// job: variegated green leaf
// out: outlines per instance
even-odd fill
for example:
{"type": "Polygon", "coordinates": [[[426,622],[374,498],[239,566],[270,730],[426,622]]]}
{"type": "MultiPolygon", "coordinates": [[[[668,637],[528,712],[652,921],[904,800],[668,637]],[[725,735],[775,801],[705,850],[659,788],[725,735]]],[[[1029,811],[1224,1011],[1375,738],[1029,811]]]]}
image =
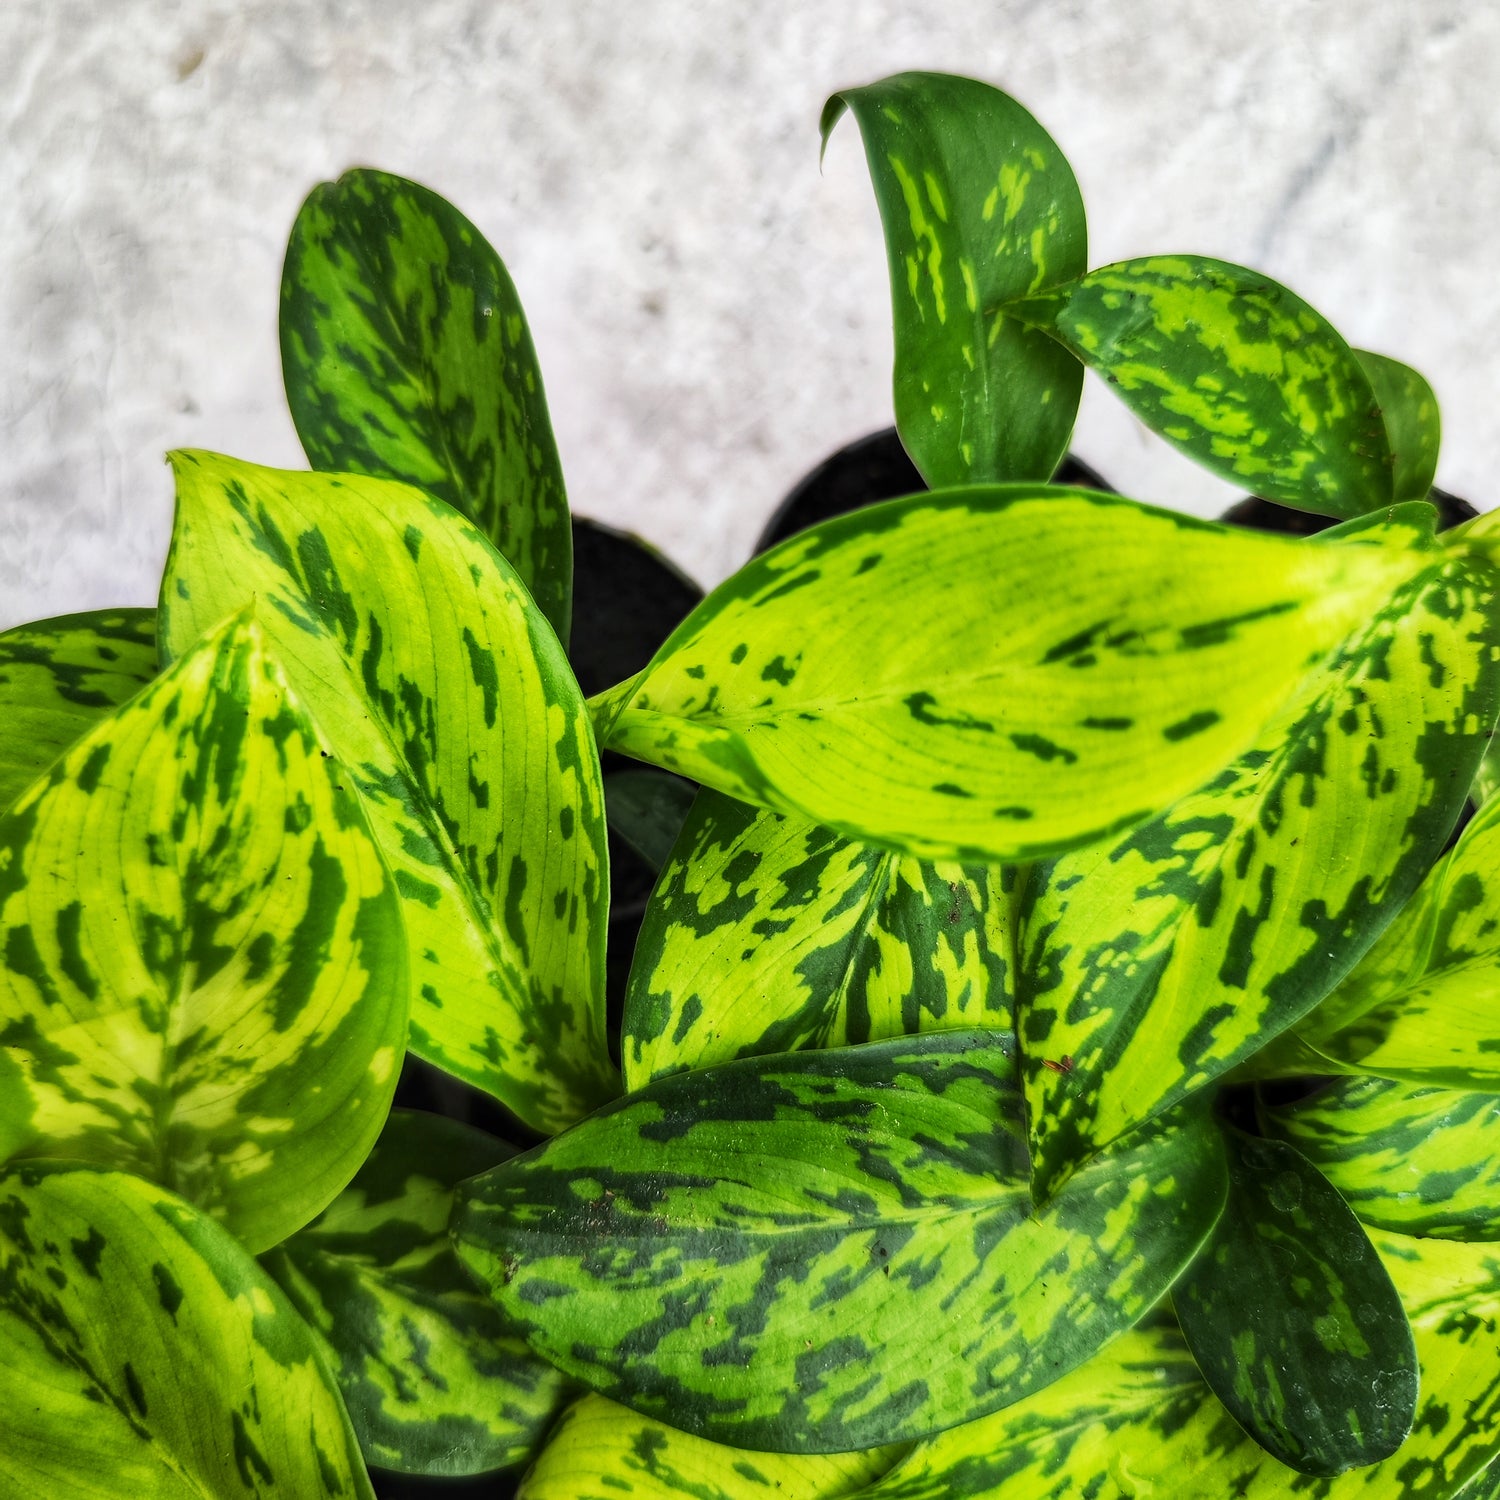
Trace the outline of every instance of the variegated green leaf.
{"type": "Polygon", "coordinates": [[[155,614],[148,609],[120,609],[65,616],[23,625],[0,634],[0,718],[5,726],[0,738],[0,812],[9,806],[24,789],[103,716],[137,692],[156,674],[155,614]]]}
{"type": "Polygon", "coordinates": [[[378,1134],[396,1084],[407,1022],[406,956],[396,895],[340,762],[330,758],[251,617],[240,616],[179,658],[173,667],[74,746],[0,821],[0,1154],[76,1158],[120,1166],[159,1182],[222,1219],[253,1251],[269,1246],[311,1219],[349,1180],[378,1134]]]}
{"type": "Polygon", "coordinates": [[[1038,1192],[1048,1192],[1095,1149],[1237,1065],[1314,1006],[1365,950],[1418,884],[1457,817],[1500,697],[1500,604],[1489,569],[1439,559],[1433,570],[1401,591],[1308,677],[1247,754],[1161,816],[1117,841],[1078,851],[1033,874],[1023,915],[1024,945],[1018,980],[1019,1021],[1038,1192]]]}
{"type": "Polygon", "coordinates": [[[700,795],[649,905],[636,950],[624,1013],[623,1068],[628,1089],[658,1076],[740,1057],[885,1039],[917,1032],[975,1026],[1014,1027],[1011,969],[1012,907],[1019,869],[932,863],[849,841],[825,828],[762,811],[709,790],[700,795]]]}
{"type": "Polygon", "coordinates": [[[1086,491],[1018,485],[933,493],[868,508],[800,533],[745,567],[700,604],[638,677],[592,702],[602,742],[748,801],[926,858],[987,862],[1059,852],[1135,822],[1178,799],[1242,750],[1313,663],[1427,562],[1417,521],[1322,546],[1223,527],[1086,491]]]}
{"type": "Polygon", "coordinates": [[[1369,380],[1380,410],[1393,460],[1393,500],[1400,501],[1425,498],[1433,485],[1441,439],[1441,423],[1438,402],[1429,382],[1413,368],[1391,358],[1363,350],[1353,351],[1369,380]]]}
{"type": "MultiPolygon", "coordinates": [[[[281,291],[281,350],[288,401],[304,448],[315,468],[406,481],[451,504],[475,522],[513,567],[563,641],[568,635],[573,554],[568,507],[536,356],[514,285],[496,253],[471,222],[431,190],[386,173],[360,168],[315,189],[300,209],[288,246],[281,291]]],[[[379,499],[356,492],[344,496],[347,503],[379,499]]]]}
{"type": "Polygon", "coordinates": [[[618,1087],[604,1044],[603,982],[607,865],[600,773],[583,703],[556,639],[511,569],[475,528],[444,505],[404,485],[368,478],[280,472],[204,453],[175,454],[179,509],[160,610],[164,647],[173,655],[252,596],[291,681],[350,773],[400,893],[411,954],[411,1048],[420,1056],[499,1098],[535,1129],[554,1130],[579,1117],[618,1087]]]}
{"type": "Polygon", "coordinates": [[[662,1424],[596,1395],[588,1395],[568,1409],[520,1486],[516,1500],[617,1500],[623,1496],[646,1500],[839,1500],[881,1475],[902,1452],[898,1447],[835,1455],[801,1455],[752,1452],[721,1445],[662,1424]]]}
{"type": "Polygon", "coordinates": [[[130,1174],[59,1163],[25,1163],[0,1175],[0,1491],[18,1500],[273,1500],[374,1500],[370,1485],[336,1388],[305,1326],[245,1250],[224,1229],[164,1190],[130,1174]]]}
{"type": "Polygon", "coordinates": [[[1338,1476],[1303,1476],[1280,1463],[1248,1437],[1198,1377],[1190,1353],[1172,1320],[1155,1317],[1132,1330],[1069,1376],[1001,1412],[923,1443],[878,1483],[857,1493],[860,1500],[1138,1500],[1146,1496],[1196,1500],[1450,1500],[1488,1463],[1500,1436],[1500,1268],[1490,1248],[1417,1240],[1376,1232],[1374,1239],[1411,1319],[1421,1370],[1421,1398],[1412,1434],[1391,1458],[1338,1476]]]}
{"type": "Polygon", "coordinates": [[[1293,293],[1256,271],[1201,256],[1159,256],[1117,263],[1091,272],[1067,286],[1009,305],[1005,311],[1047,331],[1104,379],[1146,425],[1222,478],[1243,482],[1261,496],[1307,510],[1348,518],[1383,507],[1393,500],[1393,461],[1375,393],[1360,360],[1327,321],[1293,293]]]}
{"type": "Polygon", "coordinates": [[[532,1356],[459,1264],[447,1232],[455,1185],[512,1155],[511,1147],[442,1116],[395,1110],[370,1156],[344,1192],[312,1223],[263,1258],[263,1264],[325,1343],[366,1461],[381,1468],[421,1474],[469,1475],[520,1463],[534,1450],[566,1400],[566,1382],[559,1372],[532,1356]]]}
{"type": "Polygon", "coordinates": [[[657,771],[642,769],[612,772],[604,781],[607,816],[611,827],[656,872],[666,863],[692,805],[695,789],[681,778],[657,771]]]}
{"type": "Polygon", "coordinates": [[[1032,116],[1010,97],[982,82],[934,73],[908,72],[830,97],[820,122],[824,143],[847,107],[860,127],[884,230],[890,269],[895,341],[894,408],[903,444],[930,486],[1049,477],[1064,455],[1076,414],[1083,373],[1080,363],[1043,334],[995,311],[1002,303],[1081,276],[1087,265],[1085,214],[1077,184],[1062,151],[1032,116]]]}
{"type": "Polygon", "coordinates": [[[965,1031],[739,1062],[672,1076],[602,1110],[571,1132],[460,1187],[453,1225],[461,1255],[541,1354],[611,1399],[715,1441],[778,1451],[838,1452],[905,1440],[984,1414],[1056,1378],[1143,1314],[1191,1256],[1218,1215],[1225,1187],[1221,1143],[1206,1118],[1178,1118],[1135,1138],[1084,1171],[1040,1214],[1031,1205],[1011,1039],[1005,1032],[965,1031]]]}
{"type": "Polygon", "coordinates": [[[1302,1473],[1330,1475],[1375,1463],[1393,1454],[1411,1430],[1418,1394],[1417,1355],[1405,1311],[1379,1256],[1351,1210],[1315,1168],[1291,1146],[1225,1128],[1230,1184],[1225,1210],[1199,1255],[1173,1287],[1172,1299],[1185,1338],[1207,1383],[1242,1427],[1272,1455],[1302,1473]]]}
{"type": "Polygon", "coordinates": [[[1500,1240],[1500,1094],[1415,1086],[1375,1077],[1336,1079],[1308,1097],[1263,1109],[1269,1126],[1308,1156],[1364,1220],[1384,1228],[1425,1237],[1476,1240],[1500,1240]]]}

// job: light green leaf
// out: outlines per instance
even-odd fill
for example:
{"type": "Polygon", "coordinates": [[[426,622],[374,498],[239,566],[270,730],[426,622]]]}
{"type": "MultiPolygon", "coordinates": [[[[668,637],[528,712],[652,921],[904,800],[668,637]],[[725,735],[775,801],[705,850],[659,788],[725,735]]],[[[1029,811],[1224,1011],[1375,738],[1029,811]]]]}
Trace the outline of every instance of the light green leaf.
{"type": "Polygon", "coordinates": [[[1049,332],[1103,378],[1147,426],[1220,477],[1244,483],[1263,498],[1338,517],[1352,517],[1389,505],[1393,498],[1393,460],[1369,374],[1339,334],[1304,301],[1257,271],[1200,256],[1160,256],[1117,263],[1091,272],[1066,287],[1008,305],[1005,311],[1049,332]]]}
{"type": "Polygon", "coordinates": [[[173,655],[251,597],[294,687],[352,777],[399,891],[411,952],[411,1048],[419,1056],[499,1098],[535,1129],[553,1131],[581,1116],[618,1087],[605,1049],[603,1005],[607,857],[599,767],[582,700],[556,639],[509,566],[467,521],[412,488],[380,480],[277,471],[203,453],[174,454],[179,508],[160,612],[164,647],[173,655]]]}
{"type": "Polygon", "coordinates": [[[567,1385],[561,1373],[532,1356],[459,1264],[447,1233],[455,1184],[510,1156],[511,1148],[453,1120],[399,1109],[393,1112],[371,1155],[346,1189],[318,1219],[263,1258],[264,1266],[324,1342],[366,1460],[381,1468],[436,1476],[474,1474],[522,1462],[534,1451],[566,1399],[567,1385]]]}
{"type": "Polygon", "coordinates": [[[751,1452],[716,1444],[642,1416],[598,1395],[588,1395],[568,1409],[520,1486],[516,1500],[617,1500],[624,1495],[640,1500],[768,1500],[837,1500],[882,1474],[901,1453],[899,1447],[828,1456],[751,1452]]]}
{"type": "MultiPolygon", "coordinates": [[[[315,468],[406,481],[449,503],[474,521],[512,566],[562,640],[568,636],[573,549],[567,502],[534,349],[516,290],[500,259],[473,224],[431,190],[383,172],[360,168],[315,189],[302,206],[290,237],[282,280],[280,333],[287,398],[304,448],[315,468]]],[[[356,490],[343,497],[350,504],[379,498],[356,490]]]]}
{"type": "Polygon", "coordinates": [[[923,1443],[881,1481],[858,1493],[859,1500],[1134,1500],[1147,1496],[1184,1500],[1283,1500],[1290,1495],[1312,1500],[1446,1500],[1483,1469],[1500,1439],[1500,1265],[1491,1248],[1422,1241],[1377,1232],[1373,1237],[1411,1319],[1421,1368],[1421,1398],[1412,1434],[1394,1455],[1382,1463],[1333,1477],[1302,1476],[1278,1462],[1248,1437],[1198,1377],[1189,1352],[1172,1320],[1156,1316],[1127,1333],[1074,1373],[1001,1412],[923,1443]]]}
{"type": "Polygon", "coordinates": [[[1336,1079],[1306,1098],[1262,1108],[1267,1125],[1308,1156],[1366,1223],[1422,1237],[1500,1241],[1500,1094],[1414,1086],[1375,1077],[1336,1079]]]}
{"type": "Polygon", "coordinates": [[[207,1500],[333,1497],[374,1500],[339,1394],[304,1325],[242,1247],[222,1228],[164,1190],[132,1175],[57,1163],[25,1163],[0,1175],[0,1491],[19,1500],[207,1500]]]}
{"type": "Polygon", "coordinates": [[[604,780],[606,811],[611,828],[656,872],[666,863],[694,800],[695,788],[680,778],[653,770],[625,770],[611,773],[604,780]]]}
{"type": "Polygon", "coordinates": [[[1119,840],[1079,851],[1033,873],[1022,918],[1025,937],[1017,989],[1037,1191],[1050,1192],[1075,1164],[1138,1122],[1224,1074],[1313,1007],[1357,960],[1416,887],[1455,821],[1500,699],[1500,672],[1493,644],[1500,636],[1500,605],[1490,570],[1439,558],[1434,568],[1384,605],[1307,679],[1247,753],[1165,814],[1119,840]]]}
{"type": "Polygon", "coordinates": [[[253,619],[242,615],[181,657],[168,671],[79,742],[0,821],[0,1153],[88,1160],[125,1168],[161,1183],[221,1219],[253,1251],[269,1246],[311,1219],[349,1180],[379,1132],[397,1081],[407,1021],[406,959],[397,898],[341,764],[329,757],[253,619]]]}
{"type": "Polygon", "coordinates": [[[104,715],[135,694],[157,673],[154,610],[118,609],[66,616],[31,623],[0,633],[0,715],[5,727],[0,739],[0,812],[10,806],[25,788],[104,715]]]}
{"type": "Polygon", "coordinates": [[[1173,1288],[1172,1299],[1185,1338],[1206,1381],[1242,1427],[1272,1455],[1302,1473],[1329,1475],[1375,1463],[1393,1454],[1410,1431],[1418,1396],[1417,1355],[1405,1311],[1380,1258],[1352,1212],[1316,1168],[1290,1146],[1225,1128],[1230,1184],[1226,1207],[1204,1247],[1173,1288]]]}
{"type": "Polygon", "coordinates": [[[1441,439],[1440,407],[1431,386],[1418,371],[1392,358],[1362,350],[1353,351],[1371,384],[1384,423],[1393,460],[1393,499],[1399,501],[1425,498],[1433,485],[1441,439]]]}
{"type": "Polygon", "coordinates": [[[1399,525],[1322,546],[1212,524],[1086,491],[1018,485],[937,492],[867,508],[797,535],[745,567],[706,598],[638,677],[592,702],[602,743],[748,801],[921,857],[986,863],[1059,852],[1134,823],[1178,799],[1244,749],[1314,661],[1386,603],[1395,587],[1430,563],[1430,507],[1399,525]]]}
{"type": "Polygon", "coordinates": [[[1011,913],[1019,869],[925,862],[844,839],[826,828],[758,810],[706,789],[699,797],[647,910],[637,947],[624,1012],[623,1068],[628,1089],[665,1074],[753,1055],[866,1042],[933,1030],[983,1026],[1013,1029],[1011,913]]]}
{"type": "Polygon", "coordinates": [[[460,1187],[453,1224],[460,1254],[540,1354],[610,1398],[713,1441],[788,1452],[840,1452],[910,1439],[986,1413],[1054,1379],[1133,1323],[1159,1296],[1200,1244],[1221,1209],[1225,1184],[1221,1142],[1208,1119],[1180,1117],[1145,1132],[1081,1173],[1044,1212],[1032,1209],[1010,1036],[971,1030],[741,1062],[670,1076],[599,1112],[571,1132],[460,1187]]]}
{"type": "Polygon", "coordinates": [[[820,128],[825,142],[847,106],[860,126],[884,230],[890,269],[895,340],[894,409],[903,444],[930,486],[1050,477],[1066,450],[1078,405],[1083,369],[1071,355],[1040,333],[996,311],[1001,304],[1082,275],[1087,265],[1085,210],[1073,173],[1058,146],[1031,115],[1005,93],[977,81],[935,73],[908,72],[832,96],[824,107],[820,128]]]}

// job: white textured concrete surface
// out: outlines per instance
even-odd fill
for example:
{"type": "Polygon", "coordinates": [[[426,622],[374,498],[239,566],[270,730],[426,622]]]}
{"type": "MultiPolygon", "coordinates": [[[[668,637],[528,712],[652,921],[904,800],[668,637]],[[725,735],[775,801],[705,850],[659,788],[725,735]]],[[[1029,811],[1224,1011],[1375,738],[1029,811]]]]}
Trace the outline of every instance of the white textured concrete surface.
{"type": "MultiPolygon", "coordinates": [[[[1300,291],[1353,341],[1416,363],[1437,386],[1447,429],[1439,482],[1487,508],[1500,498],[1500,280],[1494,273],[1500,214],[1500,7],[1454,0],[1270,0],[1225,6],[1200,0],[797,3],[396,0],[0,0],[0,625],[70,609],[152,601],[171,519],[165,448],[197,444],[284,466],[302,463],[280,392],[275,320],[284,234],[310,185],[360,163],[421,179],[463,207],[505,257],[530,313],[574,509],[639,530],[707,583],[732,570],[782,492],[830,449],[889,420],[889,314],[878,222],[853,124],[840,125],[820,176],[815,122],[827,92],[912,66],[967,72],[1006,87],[1036,113],[1073,160],[1090,212],[1092,262],[1178,249],[1253,263],[1300,291]]],[[[1091,382],[1073,446],[1129,493],[1212,514],[1230,493],[1149,437],[1091,382]]]]}

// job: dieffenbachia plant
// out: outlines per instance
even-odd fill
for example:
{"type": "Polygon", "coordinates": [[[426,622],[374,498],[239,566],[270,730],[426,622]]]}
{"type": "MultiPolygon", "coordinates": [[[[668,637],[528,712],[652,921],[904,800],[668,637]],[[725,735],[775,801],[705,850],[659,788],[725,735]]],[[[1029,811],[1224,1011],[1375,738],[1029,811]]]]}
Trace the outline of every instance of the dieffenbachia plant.
{"type": "Polygon", "coordinates": [[[1089,269],[1081,198],[1061,149],[1015,101],[975,81],[908,73],[830,100],[824,137],[847,111],[862,134],[890,252],[898,430],[931,490],[852,512],[785,540],[700,600],[678,580],[673,628],[586,698],[623,586],[572,587],[572,531],[536,357],[513,284],[477,228],[425,188],[365,169],[313,192],[286,255],[281,335],[287,394],[313,470],[287,473],[200,451],[172,455],[178,514],[158,607],[65,616],[0,633],[0,1486],[15,1496],[344,1496],[509,1469],[528,1500],[1139,1496],[1491,1497],[1500,1429],[1500,759],[1486,752],[1500,712],[1500,527],[1483,518],[1441,533],[1429,497],[1440,431],[1431,388],[1404,364],[1351,348],[1307,302],[1244,267],[1170,254],[1089,269]],[[1314,539],[1259,535],[1052,481],[1090,368],[1166,441],[1268,498],[1340,522],[1314,539]],[[393,1105],[418,1084],[512,1136],[393,1105]]]}

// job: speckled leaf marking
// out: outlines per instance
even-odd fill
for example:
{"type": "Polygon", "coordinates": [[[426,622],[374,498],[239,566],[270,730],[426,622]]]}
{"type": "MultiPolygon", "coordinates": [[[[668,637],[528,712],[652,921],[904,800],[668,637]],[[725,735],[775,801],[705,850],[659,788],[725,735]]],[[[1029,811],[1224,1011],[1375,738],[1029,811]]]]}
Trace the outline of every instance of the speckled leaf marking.
{"type": "Polygon", "coordinates": [[[1303,1473],[1330,1475],[1378,1462],[1394,1453],[1410,1431],[1418,1396],[1417,1356],[1407,1316],[1388,1273],[1352,1211],[1311,1163],[1284,1142],[1259,1139],[1225,1127],[1230,1185],[1226,1208],[1202,1250],[1173,1287],[1172,1299],[1185,1338],[1207,1383],[1244,1429],[1281,1462],[1303,1473]]]}
{"type": "Polygon", "coordinates": [[[157,672],[154,610],[120,609],[59,617],[22,625],[0,635],[0,809],[8,808],[23,790],[99,719],[140,690],[157,672]]]}
{"type": "Polygon", "coordinates": [[[1393,461],[1393,500],[1400,501],[1425,498],[1432,486],[1441,442],[1440,408],[1431,386],[1417,370],[1389,357],[1358,349],[1353,351],[1369,380],[1381,412],[1393,461]]]}
{"type": "Polygon", "coordinates": [[[665,864],[694,800],[695,788],[681,778],[654,770],[639,769],[612,772],[604,780],[607,819],[612,829],[657,872],[665,864]]]}
{"type": "Polygon", "coordinates": [[[535,1358],[459,1264],[447,1232],[455,1184],[512,1155],[511,1147],[442,1116],[395,1110],[369,1158],[347,1188],[318,1219],[262,1258],[264,1266],[324,1342],[366,1461],[387,1470],[452,1476],[479,1473],[523,1462],[537,1447],[568,1396],[567,1382],[559,1372],[535,1358]]]}
{"type": "Polygon", "coordinates": [[[997,311],[1001,304],[1081,276],[1087,267],[1085,213],[1077,184],[1062,151],[1031,115],[1007,95],[983,83],[939,74],[911,72],[832,96],[820,121],[824,143],[847,106],[859,124],[883,224],[890,270],[895,342],[894,390],[896,422],[904,445],[930,486],[1049,477],[1067,449],[1084,374],[1078,360],[1043,334],[997,311]]]}
{"type": "Polygon", "coordinates": [[[159,1182],[223,1220],[252,1250],[269,1246],[311,1219],[347,1182],[377,1136],[397,1081],[407,1021],[406,961],[398,901],[342,766],[330,758],[266,646],[257,621],[241,615],[181,657],[167,672],[78,743],[0,821],[0,1153],[89,1160],[122,1167],[159,1182]]]}
{"type": "Polygon", "coordinates": [[[1500,1438],[1500,1363],[1494,1350],[1500,1333],[1500,1267],[1490,1249],[1415,1240],[1376,1231],[1373,1237],[1411,1319],[1421,1368],[1421,1397],[1412,1433],[1396,1454],[1382,1463],[1333,1477],[1304,1475],[1285,1467],[1248,1437],[1202,1382],[1180,1333],[1170,1318],[1155,1314],[1067,1377],[999,1413],[924,1442],[877,1484],[857,1492],[858,1500],[1095,1500],[1140,1500],[1146,1496],[1190,1500],[1447,1500],[1484,1467],[1500,1438]]]}
{"type": "Polygon", "coordinates": [[[1393,464],[1385,427],[1369,376],[1351,349],[1325,319],[1294,294],[1254,270],[1198,256],[1161,256],[1117,263],[1091,272],[1066,287],[1009,305],[1005,311],[1049,332],[1104,379],[1146,425],[1219,476],[1245,484],[1262,497],[1333,516],[1352,517],[1392,503],[1393,464]]]}
{"type": "Polygon", "coordinates": [[[714,1443],[642,1416],[603,1397],[590,1394],[568,1409],[517,1491],[517,1500],[615,1500],[631,1496],[644,1500],[812,1500],[838,1500],[881,1475],[903,1451],[897,1447],[834,1455],[802,1455],[753,1452],[714,1443]]]}
{"type": "Polygon", "coordinates": [[[406,481],[451,504],[475,522],[514,568],[561,639],[568,637],[572,570],[569,512],[537,360],[516,290],[501,261],[473,224],[429,189],[388,174],[362,168],[316,188],[300,210],[288,246],[281,291],[281,350],[288,402],[304,448],[315,468],[406,481]]]}
{"type": "Polygon", "coordinates": [[[939,1029],[986,1026],[1012,1030],[1012,909],[1019,869],[932,863],[851,842],[825,828],[772,814],[708,790],[701,792],[649,906],[637,945],[624,1011],[623,1067],[627,1088],[641,1087],[652,1078],[739,1057],[866,1042],[939,1029]]]}
{"type": "Polygon", "coordinates": [[[1267,1125],[1309,1157],[1365,1222],[1403,1233],[1471,1241],[1500,1241],[1500,1094],[1416,1086],[1374,1077],[1335,1079],[1310,1096],[1278,1106],[1262,1106],[1267,1125]]]}
{"type": "Polygon", "coordinates": [[[1010,1036],[972,1030],[739,1062],[672,1076],[608,1107],[555,1141],[460,1187],[453,1225],[461,1255],[542,1355],[608,1397],[712,1440],[777,1451],[838,1452],[913,1438],[990,1411],[1059,1376],[1142,1315],[1195,1251],[1220,1210],[1225,1184],[1221,1142],[1207,1120],[1179,1118],[1148,1131],[1084,1172],[1041,1214],[1032,1211],[1010,1036]]]}
{"type": "Polygon", "coordinates": [[[118,1500],[129,1495],[164,1500],[313,1500],[374,1500],[340,1397],[307,1329],[244,1249],[224,1229],[162,1189],[130,1174],[54,1163],[26,1163],[0,1176],[0,1494],[55,1500],[118,1500]]]}
{"type": "Polygon", "coordinates": [[[1022,915],[1023,941],[1018,981],[1019,1024],[1038,1192],[1046,1193],[1103,1143],[1234,1067],[1315,1005],[1355,962],[1412,892],[1455,821],[1500,697],[1500,666],[1493,660],[1500,610],[1489,571],[1443,562],[1404,589],[1312,672],[1251,750],[1165,814],[1117,841],[1080,851],[1033,873],[1022,915]],[[1046,1064],[1066,1054],[1074,1067],[1062,1075],[1046,1064]]]}
{"type": "Polygon", "coordinates": [[[380,480],[276,471],[204,453],[175,454],[179,509],[161,609],[163,645],[174,654],[252,596],[290,679],[350,773],[396,881],[411,951],[411,1050],[501,1099],[534,1129],[555,1130],[579,1117],[618,1088],[604,1042],[603,993],[607,852],[598,761],[581,696],[556,639],[511,569],[470,523],[412,488],[380,480]]]}
{"type": "Polygon", "coordinates": [[[1241,751],[1316,660],[1431,559],[1409,545],[1412,525],[1342,545],[1317,545],[1232,529],[1085,491],[1017,485],[957,489],[874,506],[803,532],[749,564],[706,598],[638,677],[592,703],[604,744],[692,777],[732,796],[928,859],[992,862],[1056,853],[1130,824],[1175,801],[1241,751]]]}

